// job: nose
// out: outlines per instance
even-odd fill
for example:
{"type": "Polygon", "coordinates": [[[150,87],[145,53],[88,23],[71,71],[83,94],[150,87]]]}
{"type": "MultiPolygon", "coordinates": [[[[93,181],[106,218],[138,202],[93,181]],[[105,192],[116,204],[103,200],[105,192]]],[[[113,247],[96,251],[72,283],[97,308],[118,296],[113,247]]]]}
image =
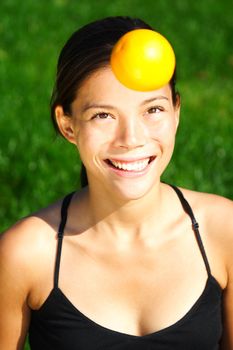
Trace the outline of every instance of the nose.
{"type": "Polygon", "coordinates": [[[116,141],[117,146],[122,148],[131,149],[141,147],[145,145],[147,137],[147,133],[146,132],[145,127],[140,121],[135,118],[126,117],[125,120],[121,121],[118,126],[118,130],[117,134],[116,141]]]}

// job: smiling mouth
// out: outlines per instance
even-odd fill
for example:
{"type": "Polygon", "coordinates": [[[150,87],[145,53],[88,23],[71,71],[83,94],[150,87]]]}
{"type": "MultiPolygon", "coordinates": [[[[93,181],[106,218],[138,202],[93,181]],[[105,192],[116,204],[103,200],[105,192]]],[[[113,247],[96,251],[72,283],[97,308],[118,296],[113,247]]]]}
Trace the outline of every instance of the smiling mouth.
{"type": "Polygon", "coordinates": [[[130,161],[132,162],[127,161],[127,162],[116,160],[111,159],[107,159],[105,162],[110,166],[116,169],[117,169],[128,172],[137,172],[142,171],[147,168],[147,167],[156,157],[157,156],[152,156],[147,158],[146,158],[135,161],[130,161]]]}

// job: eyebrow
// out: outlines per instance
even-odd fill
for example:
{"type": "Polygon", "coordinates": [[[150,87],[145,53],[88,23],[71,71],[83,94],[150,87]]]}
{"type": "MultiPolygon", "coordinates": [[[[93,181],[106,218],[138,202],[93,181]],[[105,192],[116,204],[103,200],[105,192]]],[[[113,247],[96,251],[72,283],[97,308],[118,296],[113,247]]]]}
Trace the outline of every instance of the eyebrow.
{"type": "Polygon", "coordinates": [[[156,96],[149,99],[145,100],[141,103],[141,106],[157,100],[165,100],[169,101],[169,100],[166,96],[160,95],[158,96],[156,96]]]}
{"type": "MultiPolygon", "coordinates": [[[[82,110],[82,114],[83,113],[90,109],[97,108],[106,109],[110,109],[112,110],[117,108],[111,105],[101,104],[91,104],[87,103],[83,106],[82,110]]],[[[160,96],[156,96],[149,99],[145,100],[141,103],[140,102],[140,106],[142,106],[154,101],[159,100],[164,100],[168,101],[169,100],[166,96],[162,96],[162,95],[160,96]]]]}
{"type": "Polygon", "coordinates": [[[95,104],[90,104],[88,103],[84,105],[82,109],[82,113],[83,113],[90,109],[94,108],[109,109],[114,109],[114,106],[109,105],[95,104]]]}

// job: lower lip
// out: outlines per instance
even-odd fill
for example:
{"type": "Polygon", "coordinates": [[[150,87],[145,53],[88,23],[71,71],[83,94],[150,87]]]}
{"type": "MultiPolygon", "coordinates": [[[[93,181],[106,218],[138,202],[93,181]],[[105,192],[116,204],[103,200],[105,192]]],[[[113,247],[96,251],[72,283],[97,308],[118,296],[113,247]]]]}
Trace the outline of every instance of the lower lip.
{"type": "Polygon", "coordinates": [[[143,176],[147,173],[152,165],[152,163],[157,159],[155,158],[149,163],[148,164],[143,170],[136,171],[130,170],[132,171],[126,170],[115,168],[115,167],[110,165],[107,163],[109,169],[110,169],[116,174],[119,176],[127,178],[135,178],[143,176]]]}

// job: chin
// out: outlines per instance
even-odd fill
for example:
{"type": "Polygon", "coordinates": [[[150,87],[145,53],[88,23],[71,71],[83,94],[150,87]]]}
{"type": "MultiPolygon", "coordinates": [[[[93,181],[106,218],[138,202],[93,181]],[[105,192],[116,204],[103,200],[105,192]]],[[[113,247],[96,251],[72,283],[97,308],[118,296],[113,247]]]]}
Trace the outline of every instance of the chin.
{"type": "Polygon", "coordinates": [[[152,193],[155,187],[155,180],[153,185],[148,183],[149,182],[143,181],[137,183],[128,181],[124,184],[120,183],[122,184],[113,183],[110,189],[111,194],[111,198],[115,198],[124,202],[140,200],[146,197],[151,193],[152,193]]]}

